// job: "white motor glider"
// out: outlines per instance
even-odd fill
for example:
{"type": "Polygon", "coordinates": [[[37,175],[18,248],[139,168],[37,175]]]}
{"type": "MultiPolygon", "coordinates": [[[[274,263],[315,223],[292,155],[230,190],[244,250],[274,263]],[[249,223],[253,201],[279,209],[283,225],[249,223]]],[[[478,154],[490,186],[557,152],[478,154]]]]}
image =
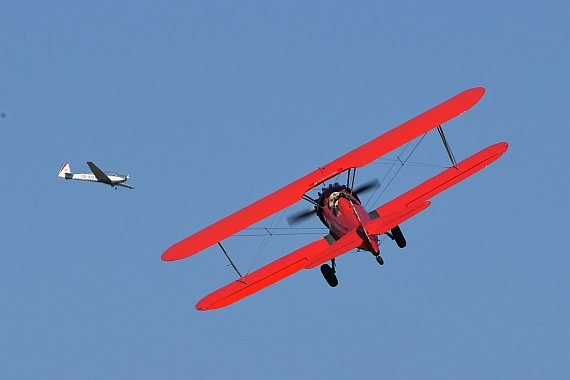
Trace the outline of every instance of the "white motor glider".
{"type": "Polygon", "coordinates": [[[72,174],[70,168],[69,164],[64,164],[60,170],[58,176],[62,178],[68,179],[98,182],[104,183],[116,188],[119,186],[131,189],[135,189],[134,188],[123,183],[129,179],[129,175],[120,175],[113,172],[104,172],[99,169],[95,164],[91,162],[86,162],[92,171],[92,173],[88,173],[72,174]]]}

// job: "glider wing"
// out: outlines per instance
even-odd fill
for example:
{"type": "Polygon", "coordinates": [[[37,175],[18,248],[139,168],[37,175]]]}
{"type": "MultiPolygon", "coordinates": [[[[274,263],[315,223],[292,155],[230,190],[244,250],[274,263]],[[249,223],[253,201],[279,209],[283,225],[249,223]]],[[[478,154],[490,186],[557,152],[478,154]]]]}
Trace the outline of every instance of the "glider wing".
{"type": "Polygon", "coordinates": [[[361,167],[384,155],[468,110],[479,101],[484,94],[485,90],[479,87],[467,90],[449,99],[429,110],[391,130],[294,182],[215,223],[169,247],[162,255],[162,259],[168,261],[182,259],[192,255],[234,234],[300,200],[305,193],[319,184],[351,168],[361,167]]]}
{"type": "Polygon", "coordinates": [[[112,182],[107,175],[102,172],[93,162],[87,162],[87,164],[99,182],[102,182],[106,184],[112,185],[112,182]]]}

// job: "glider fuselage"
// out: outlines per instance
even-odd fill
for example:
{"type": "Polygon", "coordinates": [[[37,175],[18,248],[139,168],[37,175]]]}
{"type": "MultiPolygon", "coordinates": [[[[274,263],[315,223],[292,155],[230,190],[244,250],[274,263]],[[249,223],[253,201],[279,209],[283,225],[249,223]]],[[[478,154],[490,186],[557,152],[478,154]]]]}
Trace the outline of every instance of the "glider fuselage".
{"type": "MultiPolygon", "coordinates": [[[[85,181],[102,182],[97,179],[95,175],[91,173],[79,173],[77,174],[66,174],[64,179],[83,180],[85,181]]],[[[107,176],[111,182],[110,186],[114,186],[127,180],[126,176],[114,174],[110,174],[106,173],[107,176]]]]}

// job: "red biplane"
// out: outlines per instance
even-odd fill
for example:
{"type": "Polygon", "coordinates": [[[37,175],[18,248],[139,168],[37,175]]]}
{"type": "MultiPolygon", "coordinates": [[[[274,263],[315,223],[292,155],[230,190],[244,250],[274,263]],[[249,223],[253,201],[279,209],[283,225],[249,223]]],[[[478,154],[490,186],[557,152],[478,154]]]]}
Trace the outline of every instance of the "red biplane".
{"type": "Polygon", "coordinates": [[[312,203],[318,217],[329,230],[329,234],[243,277],[234,266],[240,278],[208,295],[196,304],[197,310],[209,310],[227,306],[301,270],[321,266],[321,271],[330,286],[336,286],[338,282],[335,273],[335,257],[354,249],[370,251],[382,266],[383,260],[379,253],[378,235],[386,234],[402,248],[407,243],[398,225],[427,208],[432,197],[474,174],[500,157],[508,149],[508,144],[503,142],[492,145],[456,164],[441,128],[442,124],[468,110],[480,100],[486,90],[480,87],[467,90],[457,95],[305,176],[173,245],[163,253],[162,260],[169,261],[183,259],[217,243],[226,254],[221,241],[302,199],[312,203]],[[349,186],[355,170],[371,162],[435,128],[438,129],[450,156],[453,166],[370,212],[366,211],[360,201],[356,191],[349,186]],[[310,190],[348,170],[347,185],[336,183],[322,189],[316,200],[305,194],[310,190]]]}

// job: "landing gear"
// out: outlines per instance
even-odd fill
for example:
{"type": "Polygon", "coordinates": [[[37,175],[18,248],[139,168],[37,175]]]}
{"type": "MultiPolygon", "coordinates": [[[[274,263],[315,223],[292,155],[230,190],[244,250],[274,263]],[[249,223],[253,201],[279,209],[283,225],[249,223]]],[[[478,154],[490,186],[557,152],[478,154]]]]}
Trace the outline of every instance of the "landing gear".
{"type": "Polygon", "coordinates": [[[399,248],[404,248],[406,245],[406,241],[401,230],[399,226],[395,226],[390,232],[389,234],[387,231],[386,235],[388,235],[391,239],[395,241],[399,248]]]}
{"type": "Polygon", "coordinates": [[[378,264],[383,265],[384,263],[384,261],[380,255],[377,255],[376,258],[376,262],[377,260],[378,264]]]}
{"type": "Polygon", "coordinates": [[[336,273],[335,268],[335,259],[332,259],[332,267],[327,264],[323,264],[320,268],[324,278],[331,287],[336,287],[338,284],[338,280],[335,273],[336,273]]]}

